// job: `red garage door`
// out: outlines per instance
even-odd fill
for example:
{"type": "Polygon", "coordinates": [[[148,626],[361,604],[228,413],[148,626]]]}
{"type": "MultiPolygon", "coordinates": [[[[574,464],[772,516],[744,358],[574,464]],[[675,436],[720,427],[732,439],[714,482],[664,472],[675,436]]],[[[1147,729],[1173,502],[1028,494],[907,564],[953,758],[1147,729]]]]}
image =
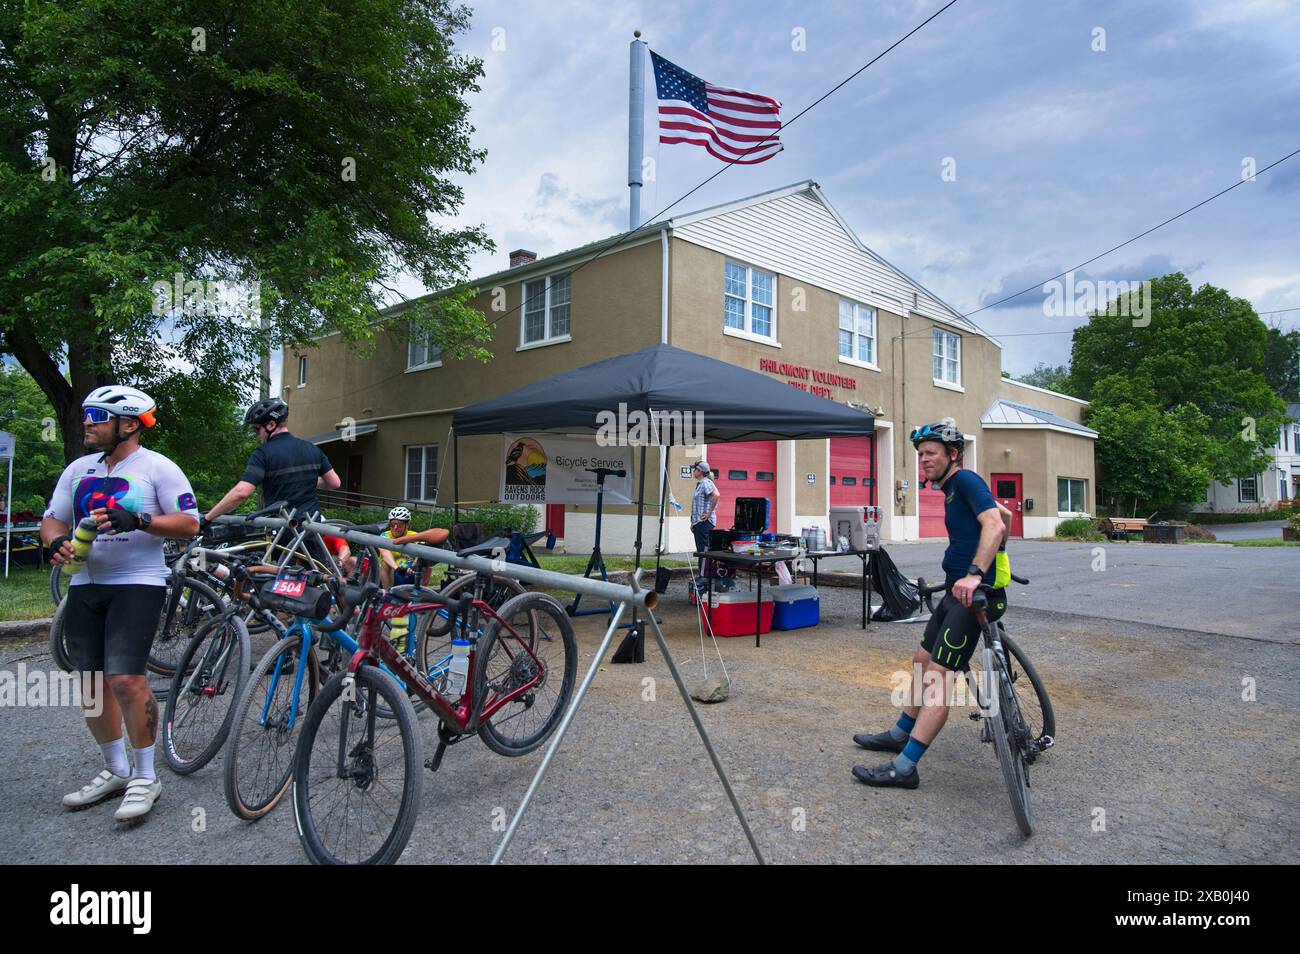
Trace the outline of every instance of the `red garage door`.
{"type": "Polygon", "coordinates": [[[875,505],[877,496],[872,475],[872,460],[874,448],[874,436],[870,437],[830,438],[829,456],[830,460],[829,506],[856,506],[875,505]]]}
{"type": "MultiPolygon", "coordinates": [[[[919,490],[918,496],[919,526],[919,537],[940,537],[948,535],[944,520],[944,506],[945,496],[943,491],[927,487],[919,490]]],[[[917,485],[919,489],[921,476],[918,462],[917,485]]]]}
{"type": "Polygon", "coordinates": [[[731,528],[734,521],[735,500],[739,497],[765,497],[769,503],[769,530],[773,529],[776,521],[776,441],[714,444],[708,446],[709,465],[719,473],[715,480],[721,497],[716,515],[718,528],[731,528]]]}

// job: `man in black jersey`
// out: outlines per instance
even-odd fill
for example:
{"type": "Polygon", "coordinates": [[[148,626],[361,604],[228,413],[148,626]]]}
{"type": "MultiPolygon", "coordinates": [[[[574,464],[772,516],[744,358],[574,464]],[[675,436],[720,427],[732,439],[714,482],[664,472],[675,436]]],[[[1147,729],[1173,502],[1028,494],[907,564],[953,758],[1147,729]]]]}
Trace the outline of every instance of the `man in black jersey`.
{"type": "Polygon", "coordinates": [[[287,429],[288,405],[280,398],[266,398],[252,405],[245,415],[245,423],[252,427],[260,445],[250,456],[244,475],[205,516],[204,524],[237,508],[261,485],[265,502],[286,501],[293,510],[316,514],[319,510],[317,489],[333,490],[341,487],[341,481],[325,454],[316,446],[292,435],[287,429]]]}

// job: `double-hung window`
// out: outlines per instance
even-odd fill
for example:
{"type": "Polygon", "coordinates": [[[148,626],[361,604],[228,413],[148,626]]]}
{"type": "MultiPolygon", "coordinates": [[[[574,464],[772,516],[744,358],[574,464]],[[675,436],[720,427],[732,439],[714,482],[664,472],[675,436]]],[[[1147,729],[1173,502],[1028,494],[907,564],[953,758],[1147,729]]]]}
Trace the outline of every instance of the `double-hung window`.
{"type": "Polygon", "coordinates": [[[961,340],[957,335],[936,328],[932,330],[933,350],[933,377],[935,382],[948,384],[959,387],[961,383],[961,370],[960,366],[961,356],[961,340]]]}
{"type": "Polygon", "coordinates": [[[437,494],[437,444],[428,445],[410,445],[405,448],[406,464],[405,496],[407,500],[423,502],[435,502],[437,494]]]}
{"type": "Polygon", "coordinates": [[[856,361],[874,365],[876,350],[876,312],[874,308],[841,299],[839,303],[839,356],[856,361]]]}
{"type": "Polygon", "coordinates": [[[1058,477],[1058,513],[1085,513],[1087,509],[1087,495],[1086,480],[1070,478],[1058,477]]]}
{"type": "Polygon", "coordinates": [[[568,340],[570,332],[571,285],[569,273],[562,273],[528,281],[523,284],[523,299],[521,345],[530,345],[556,340],[568,340]]]}
{"type": "Polygon", "coordinates": [[[1252,477],[1242,478],[1238,479],[1238,502],[1258,502],[1257,478],[1253,476],[1252,477]]]}
{"type": "Polygon", "coordinates": [[[307,357],[304,355],[298,357],[298,387],[304,387],[307,383],[307,357]]]}
{"type": "Polygon", "coordinates": [[[438,366],[441,362],[441,350],[432,344],[430,332],[426,329],[412,325],[409,330],[408,343],[408,357],[407,370],[415,370],[428,367],[438,366]]]}
{"type": "Polygon", "coordinates": [[[776,336],[775,290],[776,280],[773,273],[728,260],[724,267],[724,328],[743,334],[775,341],[776,336]]]}

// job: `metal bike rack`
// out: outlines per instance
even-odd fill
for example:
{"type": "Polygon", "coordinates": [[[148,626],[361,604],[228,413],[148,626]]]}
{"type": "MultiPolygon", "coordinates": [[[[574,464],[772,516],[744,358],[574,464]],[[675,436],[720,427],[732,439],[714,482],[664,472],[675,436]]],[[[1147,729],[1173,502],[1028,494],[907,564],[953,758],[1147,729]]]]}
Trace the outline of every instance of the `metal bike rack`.
{"type": "MultiPolygon", "coordinates": [[[[658,598],[656,593],[642,589],[640,583],[641,569],[634,570],[630,585],[623,585],[524,566],[478,556],[462,557],[453,552],[418,543],[402,544],[385,537],[315,521],[296,521],[299,528],[342,538],[351,542],[384,549],[477,572],[508,577],[545,588],[564,590],[620,604],[611,617],[600,646],[571,703],[564,715],[528,788],[491,860],[492,865],[500,862],[557,752],[603,661],[626,608],[652,610],[658,598]]],[[[707,752],[753,853],[761,865],[765,861],[723,766],[701,721],[654,614],[650,612],[646,621],[653,631],[657,643],[703,745],[707,752]]],[[[221,516],[213,522],[252,525],[281,530],[290,521],[284,518],[221,516]]]]}

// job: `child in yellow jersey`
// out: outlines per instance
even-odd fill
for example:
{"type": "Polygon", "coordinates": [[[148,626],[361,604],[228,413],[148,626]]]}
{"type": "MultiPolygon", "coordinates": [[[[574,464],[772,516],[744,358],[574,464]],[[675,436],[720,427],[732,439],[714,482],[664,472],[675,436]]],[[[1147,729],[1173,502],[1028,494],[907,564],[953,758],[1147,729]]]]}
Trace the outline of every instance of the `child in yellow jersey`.
{"type": "MultiPolygon", "coordinates": [[[[411,515],[409,509],[400,506],[392,509],[388,516],[388,528],[380,536],[402,543],[423,543],[438,547],[448,539],[449,531],[436,527],[418,533],[410,530],[411,515]]],[[[414,568],[415,558],[381,548],[379,552],[381,560],[379,568],[382,587],[389,588],[395,585],[423,584],[427,583],[428,567],[421,575],[425,578],[417,580],[414,568]]],[[[398,617],[390,621],[390,637],[400,652],[406,652],[406,639],[409,629],[409,617],[398,617]]]]}

